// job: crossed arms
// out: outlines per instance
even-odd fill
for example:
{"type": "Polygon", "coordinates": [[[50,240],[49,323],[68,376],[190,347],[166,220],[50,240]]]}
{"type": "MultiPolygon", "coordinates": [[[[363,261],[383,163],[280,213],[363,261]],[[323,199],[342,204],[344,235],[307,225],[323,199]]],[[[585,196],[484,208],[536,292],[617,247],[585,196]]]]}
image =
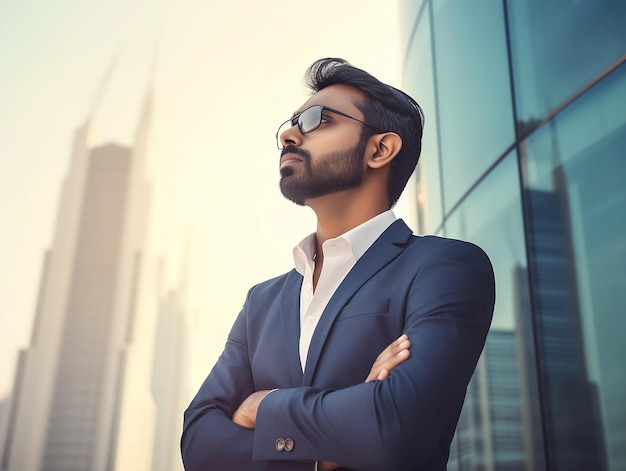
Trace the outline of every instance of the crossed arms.
{"type": "MultiPolygon", "coordinates": [[[[381,381],[385,380],[389,375],[390,371],[405,360],[409,358],[410,354],[410,341],[406,334],[402,334],[399,338],[395,340],[378,356],[371,369],[365,381],[368,382],[376,380],[381,381]]],[[[232,418],[233,422],[247,429],[254,429],[256,424],[257,411],[262,400],[272,390],[263,390],[255,392],[248,396],[235,412],[232,418]]],[[[320,461],[317,467],[317,471],[331,471],[339,467],[337,463],[326,461],[320,461]]]]}
{"type": "MultiPolygon", "coordinates": [[[[359,470],[445,469],[449,445],[463,400],[465,389],[483,345],[493,311],[494,289],[492,268],[482,252],[458,244],[446,248],[445,253],[417,264],[407,259],[406,266],[393,267],[394,281],[382,287],[389,306],[387,315],[364,317],[345,316],[336,322],[328,339],[312,386],[292,386],[299,383],[290,371],[281,332],[281,319],[266,315],[276,307],[258,304],[258,299],[274,299],[278,294],[265,285],[249,296],[243,313],[237,320],[223,354],[185,414],[185,426],[182,441],[183,458],[187,470],[288,471],[313,470],[315,461],[320,461],[323,469],[332,469],[333,463],[359,470]],[[384,329],[400,329],[410,338],[410,355],[385,357],[387,342],[380,344],[381,362],[368,360],[367,370],[361,355],[354,352],[373,341],[393,337],[378,335],[384,329]],[[287,453],[276,450],[277,437],[291,437],[296,446],[287,453]],[[413,276],[404,276],[410,269],[413,276]],[[263,391],[278,388],[269,394],[263,391]],[[340,384],[348,376],[349,382],[340,384]]],[[[371,293],[380,290],[380,285],[358,291],[350,304],[370,302],[371,293]]]]}

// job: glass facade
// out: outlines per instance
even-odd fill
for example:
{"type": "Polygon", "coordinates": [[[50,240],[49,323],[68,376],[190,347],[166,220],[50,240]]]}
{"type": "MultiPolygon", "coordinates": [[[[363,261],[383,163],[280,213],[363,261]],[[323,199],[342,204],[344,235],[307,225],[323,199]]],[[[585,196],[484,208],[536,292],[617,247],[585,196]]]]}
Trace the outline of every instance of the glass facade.
{"type": "Polygon", "coordinates": [[[481,246],[491,257],[496,275],[497,297],[493,323],[481,358],[471,382],[452,446],[448,470],[563,470],[626,471],[626,343],[623,339],[626,328],[626,200],[626,81],[626,2],[619,0],[477,0],[473,2],[446,0],[405,0],[401,5],[405,45],[404,88],[423,106],[426,117],[423,152],[416,176],[419,231],[469,240],[481,246]]]}

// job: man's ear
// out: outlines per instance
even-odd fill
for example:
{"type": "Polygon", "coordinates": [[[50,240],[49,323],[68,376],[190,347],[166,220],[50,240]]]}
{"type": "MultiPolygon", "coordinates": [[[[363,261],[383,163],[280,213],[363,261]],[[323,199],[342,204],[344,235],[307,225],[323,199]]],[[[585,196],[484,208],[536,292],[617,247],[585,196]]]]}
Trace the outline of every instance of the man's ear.
{"type": "Polygon", "coordinates": [[[377,134],[371,137],[369,146],[368,146],[371,151],[368,155],[367,164],[370,168],[381,168],[390,163],[395,158],[402,148],[402,139],[398,134],[391,132],[387,132],[385,133],[377,134]]]}

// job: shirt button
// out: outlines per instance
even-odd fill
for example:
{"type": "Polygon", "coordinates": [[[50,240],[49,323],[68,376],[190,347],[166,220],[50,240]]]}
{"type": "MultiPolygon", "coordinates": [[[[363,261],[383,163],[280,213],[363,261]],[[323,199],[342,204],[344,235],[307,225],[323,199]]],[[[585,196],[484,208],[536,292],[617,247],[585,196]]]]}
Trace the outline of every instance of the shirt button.
{"type": "Polygon", "coordinates": [[[314,322],[314,317],[312,316],[308,316],[305,318],[305,322],[308,324],[313,324],[314,322]]]}

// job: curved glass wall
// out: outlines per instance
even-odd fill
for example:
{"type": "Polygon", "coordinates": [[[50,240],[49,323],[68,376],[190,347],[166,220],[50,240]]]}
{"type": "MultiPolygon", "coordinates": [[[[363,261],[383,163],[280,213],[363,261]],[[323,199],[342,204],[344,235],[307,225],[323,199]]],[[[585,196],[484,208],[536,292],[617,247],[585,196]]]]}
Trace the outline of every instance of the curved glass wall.
{"type": "Polygon", "coordinates": [[[440,156],[437,130],[438,126],[437,107],[435,100],[435,94],[431,48],[430,6],[426,3],[417,20],[417,28],[413,40],[414,44],[420,46],[415,48],[415,53],[409,56],[406,70],[412,72],[404,77],[405,91],[418,101],[424,112],[425,120],[422,141],[422,151],[416,171],[417,183],[417,201],[419,232],[424,233],[433,233],[438,228],[431,226],[431,221],[441,221],[443,217],[443,206],[440,181],[440,156]]]}
{"type": "Polygon", "coordinates": [[[497,283],[497,294],[493,320],[483,353],[469,387],[448,466],[448,470],[485,469],[520,469],[544,470],[543,459],[544,455],[538,396],[535,350],[532,331],[526,249],[523,233],[523,221],[518,169],[516,156],[512,153],[505,158],[463,202],[448,219],[445,226],[447,236],[473,241],[485,250],[491,258],[497,283]]]}
{"type": "Polygon", "coordinates": [[[427,122],[423,157],[418,166],[419,232],[436,232],[478,243],[491,257],[496,275],[497,297],[494,319],[482,357],[470,384],[451,451],[448,469],[607,471],[626,471],[626,371],[625,367],[626,297],[626,186],[623,181],[626,170],[626,2],[619,0],[518,0],[459,2],[448,0],[403,1],[403,15],[406,49],[404,88],[425,107],[427,122]]]}
{"type": "Polygon", "coordinates": [[[603,70],[624,55],[626,40],[626,3],[622,0],[522,0],[507,0],[511,41],[518,123],[523,134],[537,121],[546,116],[580,89],[586,86],[603,70]]]}
{"type": "Polygon", "coordinates": [[[440,0],[432,3],[433,58],[437,95],[438,128],[442,159],[444,207],[448,212],[469,188],[491,165],[495,156],[503,155],[514,140],[514,125],[509,81],[502,5],[491,0],[474,0],[470,2],[461,2],[450,0],[440,0]]]}
{"type": "Polygon", "coordinates": [[[605,469],[626,470],[626,369],[623,364],[626,353],[624,334],[626,330],[626,218],[625,214],[626,136],[626,63],[531,136],[523,146],[527,188],[523,191],[529,215],[529,246],[537,337],[547,434],[548,458],[554,469],[605,469]]]}

